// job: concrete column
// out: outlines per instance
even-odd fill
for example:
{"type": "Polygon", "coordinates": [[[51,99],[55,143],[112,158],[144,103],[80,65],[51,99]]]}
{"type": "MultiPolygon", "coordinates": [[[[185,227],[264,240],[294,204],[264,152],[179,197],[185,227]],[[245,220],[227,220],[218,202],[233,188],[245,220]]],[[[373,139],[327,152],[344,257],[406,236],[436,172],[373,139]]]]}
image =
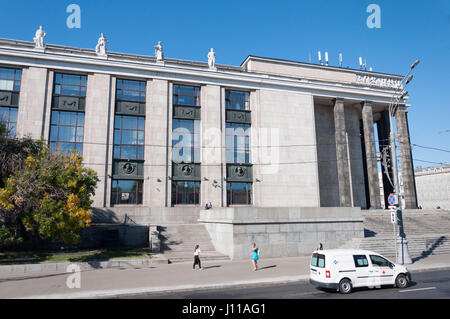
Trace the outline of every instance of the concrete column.
{"type": "Polygon", "coordinates": [[[366,101],[361,103],[362,107],[362,118],[364,134],[365,148],[366,156],[367,174],[369,187],[370,209],[381,209],[380,188],[378,174],[378,168],[377,166],[376,151],[374,133],[374,125],[372,109],[372,102],[366,101]]]}
{"type": "Polygon", "coordinates": [[[338,177],[339,193],[340,207],[351,207],[350,184],[350,179],[348,166],[345,121],[344,100],[339,98],[334,100],[334,111],[335,133],[336,151],[337,165],[338,177]]]}
{"type": "Polygon", "coordinates": [[[396,121],[398,137],[398,151],[400,160],[402,181],[403,181],[403,189],[405,208],[410,209],[417,209],[417,199],[415,182],[414,169],[411,148],[407,115],[407,111],[404,106],[400,106],[396,113],[396,121]]]}
{"type": "Polygon", "coordinates": [[[29,136],[34,139],[39,139],[44,133],[44,122],[46,114],[48,79],[48,70],[44,68],[31,67],[27,69],[23,69],[22,74],[21,91],[20,91],[18,115],[17,119],[16,136],[19,138],[29,136]]]}
{"type": "Polygon", "coordinates": [[[170,196],[171,182],[168,178],[171,174],[171,118],[172,114],[171,109],[171,97],[170,88],[171,84],[168,81],[155,79],[147,82],[145,141],[144,194],[143,205],[151,207],[161,207],[170,206],[171,200],[170,196]]]}
{"type": "Polygon", "coordinates": [[[201,162],[202,178],[201,185],[200,204],[203,208],[206,203],[211,202],[213,208],[222,206],[222,195],[221,186],[222,174],[221,170],[222,156],[222,134],[221,111],[221,90],[220,86],[212,85],[207,85],[201,87],[201,121],[200,125],[201,129],[201,162]]]}
{"type": "Polygon", "coordinates": [[[93,74],[88,76],[85,114],[85,118],[83,152],[83,157],[85,165],[98,173],[99,180],[93,201],[93,207],[103,207],[105,204],[105,192],[107,192],[107,184],[111,182],[106,175],[107,152],[109,140],[110,110],[111,100],[113,92],[111,90],[111,76],[104,74],[93,74]]]}

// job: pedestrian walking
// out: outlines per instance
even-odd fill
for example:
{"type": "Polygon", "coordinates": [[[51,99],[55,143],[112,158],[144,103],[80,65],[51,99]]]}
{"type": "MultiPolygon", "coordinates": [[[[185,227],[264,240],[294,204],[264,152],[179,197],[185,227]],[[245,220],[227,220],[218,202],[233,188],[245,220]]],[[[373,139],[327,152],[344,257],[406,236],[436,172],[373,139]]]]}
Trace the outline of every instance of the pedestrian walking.
{"type": "Polygon", "coordinates": [[[203,270],[202,266],[201,268],[200,253],[201,253],[200,246],[197,244],[194,249],[194,259],[193,270],[195,270],[195,267],[198,263],[200,271],[201,270],[203,270]]]}
{"type": "Polygon", "coordinates": [[[258,249],[255,242],[253,242],[252,245],[252,262],[255,272],[258,268],[258,263],[257,265],[259,258],[259,252],[260,254],[259,247],[258,249]]]}

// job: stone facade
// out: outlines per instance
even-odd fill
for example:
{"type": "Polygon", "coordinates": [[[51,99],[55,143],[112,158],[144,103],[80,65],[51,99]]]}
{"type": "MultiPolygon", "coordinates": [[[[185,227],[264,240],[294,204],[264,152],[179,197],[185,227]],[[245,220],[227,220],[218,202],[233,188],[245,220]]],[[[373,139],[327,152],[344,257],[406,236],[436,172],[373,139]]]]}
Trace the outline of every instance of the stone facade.
{"type": "Polygon", "coordinates": [[[415,171],[415,182],[417,189],[417,193],[418,205],[425,209],[436,209],[438,206],[441,209],[450,210],[450,165],[442,165],[442,166],[426,168],[415,171]]]}
{"type": "MultiPolygon", "coordinates": [[[[107,57],[98,57],[94,50],[79,49],[46,44],[45,51],[35,51],[32,42],[0,40],[0,68],[15,68],[23,70],[17,121],[17,137],[30,135],[34,138],[50,139],[53,90],[56,73],[87,75],[87,87],[84,111],[83,159],[85,164],[95,170],[100,179],[93,203],[99,220],[121,220],[126,214],[144,224],[167,220],[167,213],[170,221],[195,222],[206,203],[211,203],[214,209],[229,206],[227,171],[227,95],[230,90],[249,93],[249,106],[246,115],[251,120],[248,146],[249,160],[246,164],[251,170],[250,206],[264,208],[314,207],[380,208],[379,185],[374,148],[374,123],[379,123],[380,114],[385,111],[394,92],[390,87],[376,85],[400,80],[400,76],[250,56],[239,66],[215,65],[217,70],[211,71],[207,62],[194,62],[165,58],[162,64],[154,58],[109,52],[107,57]],[[135,205],[115,205],[112,201],[113,191],[116,96],[118,79],[140,81],[146,84],[145,109],[145,142],[142,163],[142,203],[135,205]],[[172,154],[174,91],[175,85],[199,86],[200,127],[199,160],[200,173],[199,200],[192,205],[173,205],[172,154]],[[367,84],[356,80],[362,76],[374,76],[382,80],[367,84]]],[[[406,149],[400,149],[403,175],[412,170],[412,161],[406,149]]],[[[400,136],[409,139],[406,116],[401,113],[397,120],[400,136]]],[[[408,185],[408,207],[414,205],[415,195],[408,185]]]]}

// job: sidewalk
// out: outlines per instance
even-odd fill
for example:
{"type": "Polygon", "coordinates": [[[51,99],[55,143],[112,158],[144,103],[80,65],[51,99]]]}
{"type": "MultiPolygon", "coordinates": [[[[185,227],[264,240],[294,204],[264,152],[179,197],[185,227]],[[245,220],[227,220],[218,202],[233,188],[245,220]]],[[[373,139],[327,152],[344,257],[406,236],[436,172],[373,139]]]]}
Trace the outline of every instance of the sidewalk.
{"type": "MultiPolygon", "coordinates": [[[[309,268],[310,256],[302,257],[264,259],[260,260],[260,270],[254,272],[250,260],[240,261],[202,261],[203,270],[192,270],[192,262],[169,264],[154,264],[141,268],[117,268],[81,270],[81,289],[69,289],[65,283],[71,274],[64,271],[54,271],[34,273],[16,273],[0,274],[0,298],[83,298],[110,297],[139,294],[143,293],[206,289],[293,282],[309,280],[309,268]]],[[[407,266],[414,278],[414,272],[450,268],[450,255],[432,255],[407,266]]]]}

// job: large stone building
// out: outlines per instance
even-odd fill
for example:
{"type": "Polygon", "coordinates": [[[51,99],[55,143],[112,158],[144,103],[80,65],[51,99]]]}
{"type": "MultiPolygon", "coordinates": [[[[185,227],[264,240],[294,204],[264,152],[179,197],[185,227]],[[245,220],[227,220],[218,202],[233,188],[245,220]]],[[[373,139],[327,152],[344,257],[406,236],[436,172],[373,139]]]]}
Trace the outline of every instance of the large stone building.
{"type": "MultiPolygon", "coordinates": [[[[269,208],[307,207],[311,208],[338,207],[383,208],[379,187],[377,148],[388,145],[389,128],[388,105],[394,93],[402,88],[403,76],[253,56],[248,56],[240,66],[215,65],[215,54],[209,54],[209,63],[165,58],[160,43],[156,48],[156,57],[107,52],[101,38],[96,50],[0,39],[0,114],[13,135],[46,139],[53,151],[65,152],[73,148],[82,155],[85,164],[96,171],[100,179],[93,203],[98,220],[122,221],[125,214],[139,223],[179,221],[190,222],[198,220],[201,209],[209,202],[213,208],[247,206],[269,208]]],[[[399,108],[396,118],[399,138],[399,152],[407,207],[416,207],[416,200],[407,117],[406,103],[399,108]]],[[[387,176],[383,174],[384,194],[392,192],[387,176]]]]}
{"type": "Polygon", "coordinates": [[[438,208],[443,209],[450,210],[450,165],[443,165],[416,170],[415,175],[415,179],[417,188],[418,205],[424,209],[434,209],[438,208]]]}

